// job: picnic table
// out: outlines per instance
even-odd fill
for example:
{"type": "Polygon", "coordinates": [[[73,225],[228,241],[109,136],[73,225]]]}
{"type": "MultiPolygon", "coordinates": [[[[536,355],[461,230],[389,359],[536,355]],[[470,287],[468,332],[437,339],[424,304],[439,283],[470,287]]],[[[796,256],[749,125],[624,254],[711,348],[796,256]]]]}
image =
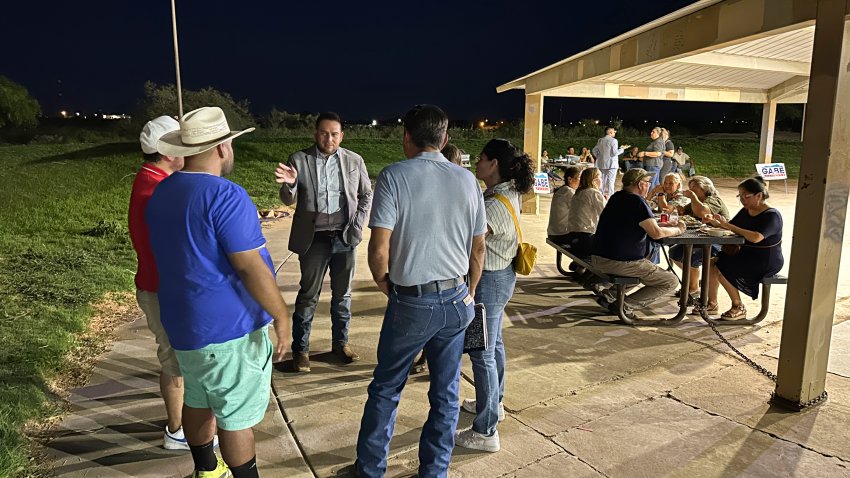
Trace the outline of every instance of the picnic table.
{"type": "Polygon", "coordinates": [[[708,299],[709,268],[707,261],[711,256],[711,245],[739,245],[744,243],[744,238],[738,235],[712,236],[699,229],[688,229],[681,235],[666,237],[659,240],[661,244],[667,246],[682,245],[684,249],[683,254],[683,269],[678,313],[672,319],[638,319],[634,321],[635,325],[673,326],[681,322],[687,314],[690,276],[687,272],[687,268],[690,263],[694,246],[702,247],[704,261],[702,269],[702,278],[700,288],[700,307],[706,307],[708,299]]]}

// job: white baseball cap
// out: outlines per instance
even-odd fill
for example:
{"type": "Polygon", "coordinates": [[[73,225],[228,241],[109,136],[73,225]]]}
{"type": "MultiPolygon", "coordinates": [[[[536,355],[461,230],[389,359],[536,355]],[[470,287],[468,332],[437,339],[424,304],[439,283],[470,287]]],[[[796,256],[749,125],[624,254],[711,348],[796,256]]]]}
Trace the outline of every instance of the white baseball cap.
{"type": "Polygon", "coordinates": [[[159,152],[157,146],[161,137],[168,133],[179,130],[180,126],[179,122],[170,116],[160,116],[146,123],[140,135],[140,142],[142,151],[146,154],[150,154],[159,152]]]}

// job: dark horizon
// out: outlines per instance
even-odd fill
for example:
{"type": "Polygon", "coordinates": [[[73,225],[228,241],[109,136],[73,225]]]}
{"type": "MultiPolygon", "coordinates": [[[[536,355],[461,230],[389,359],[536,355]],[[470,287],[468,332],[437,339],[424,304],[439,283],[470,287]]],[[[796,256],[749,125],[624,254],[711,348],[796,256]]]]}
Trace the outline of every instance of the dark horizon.
{"type": "MultiPolygon", "coordinates": [[[[416,103],[433,103],[443,107],[452,119],[469,121],[521,119],[524,103],[522,90],[496,94],[495,87],[591,47],[692,3],[694,0],[657,1],[651,8],[632,2],[616,0],[602,4],[572,5],[568,2],[541,1],[519,4],[511,2],[470,2],[460,5],[438,0],[420,11],[383,0],[366,4],[338,3],[319,8],[312,4],[266,5],[254,10],[219,0],[204,2],[178,0],[177,7],[183,88],[195,90],[210,86],[251,103],[251,112],[260,117],[274,108],[296,113],[332,110],[351,121],[392,120],[416,103]]],[[[10,22],[4,32],[10,44],[19,45],[5,53],[2,74],[26,87],[40,103],[45,116],[57,116],[60,110],[132,114],[148,79],[158,84],[175,83],[169,0],[140,4],[94,0],[85,4],[56,4],[48,14],[35,2],[16,2],[6,7],[7,18],[39,19],[37,26],[29,22],[10,22]]],[[[622,100],[547,98],[543,119],[551,124],[589,118],[657,121],[675,117],[717,119],[753,108],[749,105],[622,100]]]]}

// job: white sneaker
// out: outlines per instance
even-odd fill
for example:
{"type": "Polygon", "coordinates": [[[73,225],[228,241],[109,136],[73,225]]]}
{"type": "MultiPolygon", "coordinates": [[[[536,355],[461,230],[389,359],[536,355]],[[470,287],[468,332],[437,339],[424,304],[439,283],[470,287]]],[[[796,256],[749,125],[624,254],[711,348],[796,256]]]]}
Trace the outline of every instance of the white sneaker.
{"type": "MultiPolygon", "coordinates": [[[[189,446],[184,434],[183,428],[181,427],[174,432],[171,432],[166,424],[164,435],[164,443],[163,447],[168,450],[190,450],[189,446]]],[[[219,447],[219,441],[216,434],[213,441],[213,447],[219,447]]]]}
{"type": "Polygon", "coordinates": [[[456,432],[455,437],[455,445],[470,449],[473,449],[488,452],[498,452],[500,449],[500,441],[498,431],[494,431],[493,436],[486,436],[476,432],[471,428],[456,432]]]}
{"type": "MultiPolygon", "coordinates": [[[[469,413],[476,414],[477,412],[475,399],[463,399],[461,406],[463,410],[469,413]]],[[[499,404],[498,421],[500,422],[504,420],[506,416],[504,406],[502,401],[499,404]]]]}

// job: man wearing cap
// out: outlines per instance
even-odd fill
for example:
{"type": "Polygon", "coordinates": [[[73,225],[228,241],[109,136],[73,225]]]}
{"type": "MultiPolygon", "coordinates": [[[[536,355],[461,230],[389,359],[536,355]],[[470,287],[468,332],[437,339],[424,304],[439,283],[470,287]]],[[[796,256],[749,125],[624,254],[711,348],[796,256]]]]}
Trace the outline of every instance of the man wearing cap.
{"type": "Polygon", "coordinates": [[[280,197],[285,205],[297,203],[289,240],[289,249],[299,255],[301,279],[292,319],[292,339],[293,367],[296,372],[310,372],[309,341],[312,322],[325,276],[329,270],[331,291],[330,310],[332,330],[332,351],[345,365],[359,360],[359,356],[348,343],[351,312],[351,285],[355,263],[354,249],[362,241],[362,228],[370,208],[372,197],[371,185],[363,158],[359,155],[339,146],[343,139],[342,121],[336,113],[321,113],[316,120],[315,145],[291,155],[286,164],[279,164],[275,172],[276,182],[281,184],[280,197]]]}
{"type": "Polygon", "coordinates": [[[616,133],[616,129],[612,127],[608,127],[605,131],[605,135],[599,139],[597,143],[594,147],[592,153],[596,158],[596,167],[600,170],[602,182],[601,191],[606,198],[610,197],[615,191],[615,182],[619,165],[619,157],[629,145],[618,146],[618,141],[615,137],[616,133]]]}
{"type": "Polygon", "coordinates": [[[371,235],[368,254],[369,266],[378,288],[389,298],[377,349],[377,363],[370,383],[358,438],[355,470],[359,475],[372,478],[384,476],[400,395],[406,382],[410,364],[423,348],[430,370],[430,386],[428,394],[431,410],[422,429],[419,446],[419,477],[446,476],[452,453],[459,410],[458,388],[465,329],[474,317],[473,300],[475,288],[480,278],[484,259],[486,226],[483,196],[473,173],[448,161],[440,152],[447,141],[448,118],[439,107],[419,104],[404,115],[403,151],[408,160],[395,163],[383,169],[378,177],[370,220],[371,235]]]}
{"type": "Polygon", "coordinates": [[[135,277],[137,301],[145,316],[149,327],[153,333],[157,344],[157,357],[161,366],[159,381],[160,389],[165,405],[167,420],[164,436],[164,448],[171,450],[189,450],[182,427],[183,380],[176,357],[160,320],[159,302],[157,297],[158,281],[156,266],[148,238],[148,228],[144,221],[145,209],[153,193],[154,189],[162,180],[183,167],[183,158],[178,156],[164,156],[157,151],[157,143],[162,135],[179,129],[179,122],[168,116],[160,116],[146,123],[140,135],[140,141],[144,162],[134,179],[128,214],[128,224],[131,241],[137,256],[137,271],[135,277]]]}
{"type": "MultiPolygon", "coordinates": [[[[679,222],[678,226],[671,226],[657,222],[644,198],[652,181],[653,174],[637,167],[626,172],[623,177],[623,189],[610,197],[600,216],[593,242],[593,254],[590,262],[596,269],[607,274],[637,277],[645,287],[625,297],[626,314],[633,317],[633,308],[644,308],[659,298],[668,294],[676,288],[678,281],[674,273],[663,269],[646,259],[648,237],[655,240],[681,234],[685,231],[685,223],[679,222]]],[[[616,300],[612,292],[604,291],[599,299],[599,304],[616,314],[615,305],[616,300]]]]}
{"type": "Polygon", "coordinates": [[[206,478],[225,476],[229,467],[235,478],[258,476],[252,427],[261,421],[269,402],[272,359],[280,360],[290,336],[288,311],[275,281],[271,259],[260,228],[256,208],[243,188],[222,177],[232,172],[234,163],[233,138],[254,129],[231,132],[221,108],[207,107],[187,113],[180,122],[180,130],[162,136],[157,146],[161,154],[186,157],[184,169],[163,180],[154,191],[146,212],[151,244],[159,271],[161,319],[184,377],[184,401],[183,418],[185,433],[195,464],[195,476],[206,478]],[[213,454],[213,440],[217,424],[223,461],[213,454]],[[272,347],[267,328],[272,320],[277,340],[276,348],[272,347]]]}

